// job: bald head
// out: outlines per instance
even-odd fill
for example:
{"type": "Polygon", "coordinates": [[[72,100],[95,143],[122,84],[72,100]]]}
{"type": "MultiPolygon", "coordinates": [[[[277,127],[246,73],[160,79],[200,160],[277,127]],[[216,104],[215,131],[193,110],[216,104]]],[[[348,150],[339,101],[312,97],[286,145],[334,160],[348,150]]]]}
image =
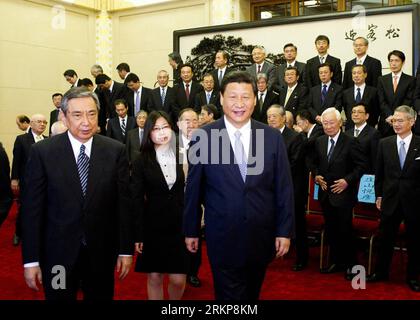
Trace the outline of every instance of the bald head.
{"type": "Polygon", "coordinates": [[[45,130],[47,125],[47,121],[45,116],[41,114],[35,114],[33,115],[32,115],[30,123],[31,129],[36,135],[41,135],[45,130]]]}

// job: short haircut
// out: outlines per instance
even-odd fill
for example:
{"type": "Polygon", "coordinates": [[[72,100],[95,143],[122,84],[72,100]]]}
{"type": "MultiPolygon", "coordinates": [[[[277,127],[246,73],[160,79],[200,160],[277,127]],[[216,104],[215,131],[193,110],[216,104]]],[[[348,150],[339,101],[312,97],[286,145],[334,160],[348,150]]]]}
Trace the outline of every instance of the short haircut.
{"type": "Polygon", "coordinates": [[[294,51],[297,51],[297,47],[292,43],[288,43],[284,45],[283,50],[283,52],[286,48],[290,47],[292,47],[296,50],[294,51]]]}
{"type": "Polygon", "coordinates": [[[216,119],[218,118],[218,112],[217,107],[213,104],[208,104],[201,106],[201,109],[206,111],[209,114],[213,114],[213,118],[216,119]]]}
{"type": "Polygon", "coordinates": [[[130,68],[128,64],[126,63],[121,63],[115,68],[119,71],[123,71],[130,72],[130,68]]]}
{"type": "Polygon", "coordinates": [[[64,96],[60,93],[55,93],[52,95],[52,99],[57,96],[59,96],[63,97],[64,96]]]}
{"type": "Polygon", "coordinates": [[[97,85],[104,84],[106,83],[104,82],[111,80],[111,78],[105,74],[100,74],[95,78],[95,82],[97,85]]]}
{"type": "Polygon", "coordinates": [[[182,68],[187,67],[189,67],[191,70],[193,74],[194,72],[194,70],[192,65],[188,63],[184,63],[186,64],[182,64],[179,68],[179,70],[182,70],[182,68]]]}
{"type": "Polygon", "coordinates": [[[88,78],[84,78],[80,80],[81,85],[84,86],[93,86],[93,82],[88,78]]]}
{"type": "Polygon", "coordinates": [[[198,119],[198,116],[194,109],[187,107],[189,108],[185,108],[181,110],[178,116],[178,121],[182,121],[182,116],[187,112],[191,112],[191,111],[195,113],[197,116],[198,119]]]}
{"type": "Polygon", "coordinates": [[[323,67],[328,67],[331,73],[332,71],[333,73],[333,69],[331,65],[332,64],[327,63],[323,63],[319,65],[318,68],[318,72],[319,70],[319,69],[323,67]]]}
{"type": "Polygon", "coordinates": [[[284,72],[286,73],[286,71],[294,70],[296,72],[296,76],[299,76],[300,74],[298,69],[296,68],[298,67],[290,66],[286,68],[284,72]]]}
{"type": "Polygon", "coordinates": [[[168,53],[168,57],[174,61],[175,61],[175,63],[179,64],[183,64],[183,61],[180,54],[179,53],[174,51],[175,52],[173,52],[169,54],[168,53]]]}
{"type": "Polygon", "coordinates": [[[321,40],[327,41],[328,46],[330,43],[330,41],[328,37],[324,35],[318,35],[315,40],[315,45],[317,41],[323,41],[321,40]]]}
{"type": "Polygon", "coordinates": [[[267,82],[268,82],[268,78],[267,74],[263,73],[258,73],[256,78],[257,82],[261,79],[265,79],[266,81],[267,82]]]}
{"type": "Polygon", "coordinates": [[[266,54],[266,48],[265,50],[264,46],[258,45],[254,47],[252,51],[256,50],[254,49],[259,49],[263,51],[264,54],[266,54]]]}
{"type": "Polygon", "coordinates": [[[68,104],[70,100],[77,98],[84,98],[89,97],[93,99],[98,110],[100,109],[100,105],[99,100],[97,96],[94,92],[92,92],[85,87],[81,86],[82,87],[74,87],[69,90],[64,94],[63,99],[61,103],[61,109],[65,115],[68,109],[68,104]]]}
{"type": "Polygon", "coordinates": [[[129,73],[131,74],[128,74],[125,80],[126,83],[130,83],[131,82],[135,83],[140,82],[140,81],[139,77],[135,74],[133,73],[129,73]]]}
{"type": "Polygon", "coordinates": [[[204,78],[209,77],[211,77],[213,80],[214,82],[215,80],[212,74],[210,73],[206,73],[205,75],[204,73],[203,79],[204,81],[204,78]]]}
{"type": "Polygon", "coordinates": [[[52,124],[50,132],[52,137],[53,136],[62,133],[66,132],[68,129],[64,123],[63,121],[59,120],[52,124]]]}
{"type": "Polygon", "coordinates": [[[278,111],[281,116],[285,116],[286,114],[284,107],[279,104],[274,104],[270,106],[267,110],[267,113],[270,109],[274,109],[278,110],[278,111]]]}
{"type": "Polygon", "coordinates": [[[228,52],[224,50],[220,50],[216,52],[216,54],[219,53],[221,53],[224,59],[227,60],[228,63],[229,61],[230,56],[228,52]]]}
{"type": "Polygon", "coordinates": [[[357,40],[362,39],[360,40],[364,40],[364,43],[367,47],[369,45],[369,41],[365,38],[361,36],[360,36],[356,38],[355,38],[353,42],[353,43],[357,40]]]}
{"type": "Polygon", "coordinates": [[[415,110],[409,106],[405,105],[402,105],[398,107],[394,110],[394,112],[398,112],[405,113],[407,115],[408,119],[413,119],[415,120],[417,116],[417,114],[415,110]]]}
{"type": "Polygon", "coordinates": [[[114,102],[114,106],[116,106],[120,104],[122,104],[126,107],[124,108],[128,108],[127,104],[125,99],[116,99],[114,102]]]}
{"type": "Polygon", "coordinates": [[[21,123],[28,123],[29,125],[30,121],[30,120],[28,116],[24,115],[18,115],[17,118],[18,122],[21,123]]]}
{"type": "Polygon", "coordinates": [[[256,97],[257,93],[257,88],[256,83],[253,77],[248,73],[244,71],[234,71],[232,72],[231,72],[223,78],[221,86],[221,94],[223,95],[227,85],[230,83],[242,83],[251,84],[253,91],[253,92],[256,97]]]}
{"type": "Polygon", "coordinates": [[[352,72],[354,68],[361,67],[363,69],[363,73],[367,74],[365,73],[367,73],[367,69],[365,65],[361,64],[356,64],[352,66],[351,70],[352,72]]]}
{"type": "Polygon", "coordinates": [[[305,109],[304,110],[298,111],[296,117],[298,116],[302,119],[307,120],[309,123],[314,124],[315,124],[315,119],[313,115],[309,110],[305,109]]]}
{"type": "Polygon", "coordinates": [[[103,68],[98,64],[94,64],[91,68],[91,70],[97,70],[101,72],[99,73],[103,73],[103,68]]]}
{"type": "Polygon", "coordinates": [[[330,113],[334,113],[336,117],[337,120],[340,121],[341,121],[341,116],[340,111],[338,111],[335,107],[331,107],[326,109],[322,112],[321,117],[321,121],[322,121],[325,115],[330,113]]]}
{"type": "Polygon", "coordinates": [[[64,77],[68,76],[71,77],[77,76],[77,72],[76,74],[75,70],[71,69],[67,69],[69,70],[66,70],[63,74],[64,77]]]}
{"type": "Polygon", "coordinates": [[[401,62],[405,62],[405,55],[402,51],[396,50],[392,50],[394,51],[389,52],[388,57],[388,61],[390,61],[391,55],[394,55],[398,57],[403,61],[401,62]]]}
{"type": "Polygon", "coordinates": [[[137,112],[136,117],[135,115],[136,118],[143,114],[147,116],[146,117],[148,116],[148,112],[144,110],[139,110],[141,111],[137,112]]]}
{"type": "Polygon", "coordinates": [[[356,107],[360,106],[364,107],[366,113],[369,114],[369,110],[368,105],[362,102],[358,102],[360,103],[355,103],[352,107],[352,109],[356,107]]]}

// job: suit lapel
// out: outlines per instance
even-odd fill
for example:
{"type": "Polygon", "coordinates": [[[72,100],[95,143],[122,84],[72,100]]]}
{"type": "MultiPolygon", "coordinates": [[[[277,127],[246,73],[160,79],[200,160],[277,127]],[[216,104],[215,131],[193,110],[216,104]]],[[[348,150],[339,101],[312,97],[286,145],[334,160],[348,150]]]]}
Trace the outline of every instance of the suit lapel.
{"type": "Polygon", "coordinates": [[[63,167],[61,171],[62,171],[66,178],[64,183],[69,186],[72,191],[68,192],[75,192],[79,198],[81,202],[83,198],[81,186],[77,165],[73,151],[67,132],[62,134],[63,143],[61,143],[61,151],[59,156],[62,160],[63,167]]]}
{"type": "Polygon", "coordinates": [[[85,207],[89,203],[92,198],[93,197],[98,185],[100,184],[103,174],[104,162],[107,160],[103,158],[105,153],[106,155],[106,151],[103,145],[98,141],[97,136],[93,136],[92,148],[89,161],[89,165],[88,182],[86,196],[85,207]]]}
{"type": "Polygon", "coordinates": [[[411,143],[410,144],[404,164],[403,169],[403,171],[406,171],[411,165],[414,160],[415,162],[415,157],[420,147],[419,138],[418,140],[414,134],[413,134],[411,143]]]}
{"type": "MultiPolygon", "coordinates": [[[[337,142],[335,146],[329,162],[329,164],[333,163],[337,156],[341,153],[341,149],[343,148],[343,143],[344,137],[343,132],[340,132],[339,137],[338,136],[337,142]]],[[[328,140],[327,141],[328,143],[328,140]]]]}

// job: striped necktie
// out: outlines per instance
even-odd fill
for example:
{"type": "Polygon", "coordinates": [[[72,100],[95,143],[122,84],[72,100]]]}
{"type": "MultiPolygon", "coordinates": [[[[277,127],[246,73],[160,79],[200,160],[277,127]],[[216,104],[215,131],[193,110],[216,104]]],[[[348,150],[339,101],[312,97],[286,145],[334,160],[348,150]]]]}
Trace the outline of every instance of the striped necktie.
{"type": "Polygon", "coordinates": [[[126,132],[126,128],[125,119],[123,119],[125,118],[121,119],[121,125],[122,135],[125,136],[126,132]]]}
{"type": "Polygon", "coordinates": [[[80,148],[80,152],[77,161],[77,165],[83,196],[85,197],[87,189],[88,176],[89,166],[89,158],[86,154],[85,151],[86,147],[82,144],[80,148]]]}

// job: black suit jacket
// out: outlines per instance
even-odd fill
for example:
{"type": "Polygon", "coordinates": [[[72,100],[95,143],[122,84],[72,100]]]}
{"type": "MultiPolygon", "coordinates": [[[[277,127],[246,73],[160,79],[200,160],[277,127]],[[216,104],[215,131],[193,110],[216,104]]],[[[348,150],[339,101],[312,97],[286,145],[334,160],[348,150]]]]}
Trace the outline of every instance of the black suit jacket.
{"type": "MultiPolygon", "coordinates": [[[[378,77],[382,76],[382,65],[379,59],[371,57],[367,55],[363,63],[367,70],[367,77],[365,81],[368,86],[377,87],[378,77]]],[[[352,87],[353,85],[351,69],[357,63],[357,58],[354,58],[346,63],[345,65],[343,81],[343,88],[346,89],[352,87]]]]}
{"type": "MultiPolygon", "coordinates": [[[[149,112],[150,109],[149,109],[152,104],[152,90],[148,88],[142,86],[142,90],[140,100],[140,110],[144,110],[148,112],[149,112]]],[[[135,97],[136,97],[135,93],[131,89],[126,95],[126,99],[128,106],[128,115],[133,117],[137,116],[135,114],[135,97]]]]}
{"type": "Polygon", "coordinates": [[[405,160],[404,167],[401,169],[399,160],[397,142],[397,136],[395,135],[382,139],[379,143],[377,160],[375,174],[375,193],[376,197],[382,197],[382,202],[381,207],[383,215],[388,216],[392,215],[400,204],[406,216],[417,219],[418,215],[418,200],[420,192],[420,137],[413,135],[405,160]]]}
{"type": "Polygon", "coordinates": [[[91,269],[104,276],[104,281],[112,280],[115,265],[118,254],[133,255],[132,221],[129,185],[128,164],[124,147],[121,143],[101,135],[94,135],[89,163],[87,193],[83,198],[76,161],[70,140],[67,132],[37,143],[32,148],[27,167],[27,182],[31,187],[24,193],[21,210],[22,220],[22,245],[23,263],[39,262],[43,273],[44,285],[51,286],[50,282],[54,274],[50,274],[54,265],[62,265],[67,272],[72,272],[79,255],[83,239],[85,239],[88,249],[88,261],[91,269]]]}
{"type": "Polygon", "coordinates": [[[58,110],[57,108],[50,112],[49,130],[49,135],[51,135],[51,130],[52,124],[58,120],[59,108],[58,110]]]}
{"type": "Polygon", "coordinates": [[[342,87],[335,83],[331,82],[331,83],[328,89],[326,99],[322,104],[321,99],[321,84],[311,88],[308,100],[308,109],[312,114],[315,117],[322,114],[323,111],[328,108],[333,107],[340,111],[342,110],[342,87]]]}
{"type": "MultiPolygon", "coordinates": [[[[305,86],[309,88],[309,89],[321,83],[319,76],[318,66],[320,65],[319,56],[315,56],[307,61],[306,66],[305,74],[306,74],[305,82],[305,86]]],[[[342,81],[342,71],[340,59],[334,57],[328,54],[325,62],[330,64],[332,66],[333,72],[332,82],[337,83],[335,84],[341,85],[342,81]]]]}
{"type": "Polygon", "coordinates": [[[365,170],[366,162],[362,154],[359,142],[353,137],[340,133],[329,163],[327,159],[328,141],[330,137],[326,135],[319,137],[315,143],[315,175],[319,175],[323,176],[328,188],[326,192],[319,188],[319,198],[322,202],[328,199],[331,204],[336,207],[344,207],[353,206],[357,200],[357,190],[359,180],[365,170]],[[347,188],[339,194],[331,193],[331,187],[337,179],[345,179],[348,184],[347,188]]]}
{"type": "Polygon", "coordinates": [[[127,132],[126,148],[127,152],[128,160],[130,164],[139,156],[140,152],[140,147],[141,143],[139,133],[140,128],[137,127],[127,132]]]}
{"type": "Polygon", "coordinates": [[[25,170],[26,166],[29,156],[30,148],[35,142],[34,138],[31,132],[17,136],[14,144],[13,153],[12,170],[11,175],[11,179],[15,179],[19,180],[20,189],[24,187],[25,175],[25,170]]]}
{"type": "MultiPolygon", "coordinates": [[[[361,102],[367,106],[369,110],[369,117],[367,121],[370,126],[374,127],[378,123],[379,113],[380,115],[379,106],[379,102],[376,88],[366,85],[363,94],[361,102]]],[[[347,118],[346,123],[346,131],[354,126],[351,116],[352,108],[355,104],[355,97],[354,90],[356,89],[352,86],[343,92],[342,104],[347,118]]]]}
{"type": "MultiPolygon", "coordinates": [[[[362,173],[374,174],[375,170],[376,161],[378,144],[381,137],[379,131],[367,124],[362,131],[361,131],[356,139],[359,141],[361,148],[366,159],[366,171],[362,173]]],[[[354,137],[354,128],[345,131],[345,134],[354,137]]]]}
{"type": "Polygon", "coordinates": [[[420,135],[420,73],[419,75],[420,70],[418,68],[417,73],[418,73],[416,77],[416,87],[415,89],[413,106],[417,114],[417,118],[415,126],[413,130],[414,133],[418,135],[420,135]]]}
{"type": "MultiPolygon", "coordinates": [[[[281,64],[276,68],[275,75],[275,83],[273,84],[273,88],[276,92],[280,93],[281,88],[286,88],[287,90],[287,85],[284,80],[284,75],[287,68],[287,63],[283,64],[281,64]]],[[[306,64],[301,62],[296,61],[294,66],[298,69],[299,74],[299,78],[298,83],[303,84],[306,77],[305,72],[306,68],[306,64]]]]}
{"type": "Polygon", "coordinates": [[[378,78],[378,94],[380,110],[380,118],[378,128],[382,135],[385,137],[393,134],[393,130],[391,126],[385,122],[385,119],[394,113],[395,108],[402,105],[412,106],[413,102],[415,86],[415,78],[404,73],[402,73],[395,94],[393,88],[393,83],[392,72],[378,78]]]}
{"type": "Polygon", "coordinates": [[[106,119],[117,117],[117,114],[115,110],[114,102],[118,99],[126,99],[127,97],[127,87],[122,83],[121,83],[114,81],[113,87],[111,92],[107,89],[102,89],[103,98],[105,102],[106,115],[106,119]]]}
{"type": "MultiPolygon", "coordinates": [[[[260,73],[264,73],[267,75],[268,83],[267,81],[268,89],[270,90],[276,81],[276,69],[275,65],[267,61],[265,61],[261,70],[260,73]]],[[[256,79],[257,79],[257,66],[254,62],[252,65],[246,68],[246,72],[247,72],[256,79]]]]}
{"type": "MultiPolygon", "coordinates": [[[[220,91],[221,87],[220,88],[220,84],[218,80],[219,74],[219,69],[216,68],[210,72],[214,79],[214,90],[220,91]]],[[[223,80],[231,71],[232,73],[233,69],[228,67],[227,67],[223,76],[223,80]]]]}
{"type": "Polygon", "coordinates": [[[190,81],[189,94],[189,99],[187,99],[187,98],[183,82],[174,86],[175,94],[175,114],[176,118],[177,118],[180,111],[185,108],[195,108],[195,97],[199,92],[203,91],[203,87],[198,83],[194,81],[190,81]]]}
{"type": "Polygon", "coordinates": [[[305,139],[304,143],[303,150],[307,172],[314,172],[315,168],[314,167],[314,159],[315,147],[315,143],[318,137],[324,135],[324,131],[322,126],[319,124],[315,124],[314,128],[313,128],[310,137],[309,135],[309,138],[307,133],[301,133],[304,135],[305,139]]]}
{"type": "Polygon", "coordinates": [[[286,106],[284,103],[286,98],[288,87],[282,87],[279,93],[279,104],[283,106],[286,110],[292,112],[294,117],[296,117],[297,112],[307,108],[307,101],[309,92],[307,88],[302,84],[298,83],[288,100],[286,106]]]}
{"type": "Polygon", "coordinates": [[[257,93],[257,103],[252,114],[252,118],[263,123],[267,123],[267,111],[270,106],[274,104],[278,104],[278,94],[272,91],[268,90],[265,97],[262,108],[260,110],[259,104],[259,100],[260,92],[257,93]]]}
{"type": "MultiPolygon", "coordinates": [[[[200,114],[201,106],[207,104],[207,96],[206,98],[207,92],[205,91],[201,91],[196,95],[195,100],[195,111],[200,114]]],[[[220,92],[215,90],[213,90],[210,98],[210,102],[209,103],[214,105],[216,106],[219,113],[219,118],[222,113],[222,108],[220,102],[220,92]]]]}
{"type": "Polygon", "coordinates": [[[152,88],[151,95],[150,103],[147,109],[151,112],[152,111],[164,111],[170,115],[174,112],[175,98],[175,93],[174,88],[167,86],[165,92],[165,97],[164,104],[162,104],[161,93],[161,87],[157,87],[153,89],[152,88]]]}
{"type": "Polygon", "coordinates": [[[113,118],[108,121],[107,130],[107,136],[120,142],[124,144],[125,144],[127,136],[128,131],[137,127],[136,121],[134,117],[129,116],[127,117],[126,128],[126,135],[123,135],[122,132],[119,120],[119,117],[113,118]]]}

